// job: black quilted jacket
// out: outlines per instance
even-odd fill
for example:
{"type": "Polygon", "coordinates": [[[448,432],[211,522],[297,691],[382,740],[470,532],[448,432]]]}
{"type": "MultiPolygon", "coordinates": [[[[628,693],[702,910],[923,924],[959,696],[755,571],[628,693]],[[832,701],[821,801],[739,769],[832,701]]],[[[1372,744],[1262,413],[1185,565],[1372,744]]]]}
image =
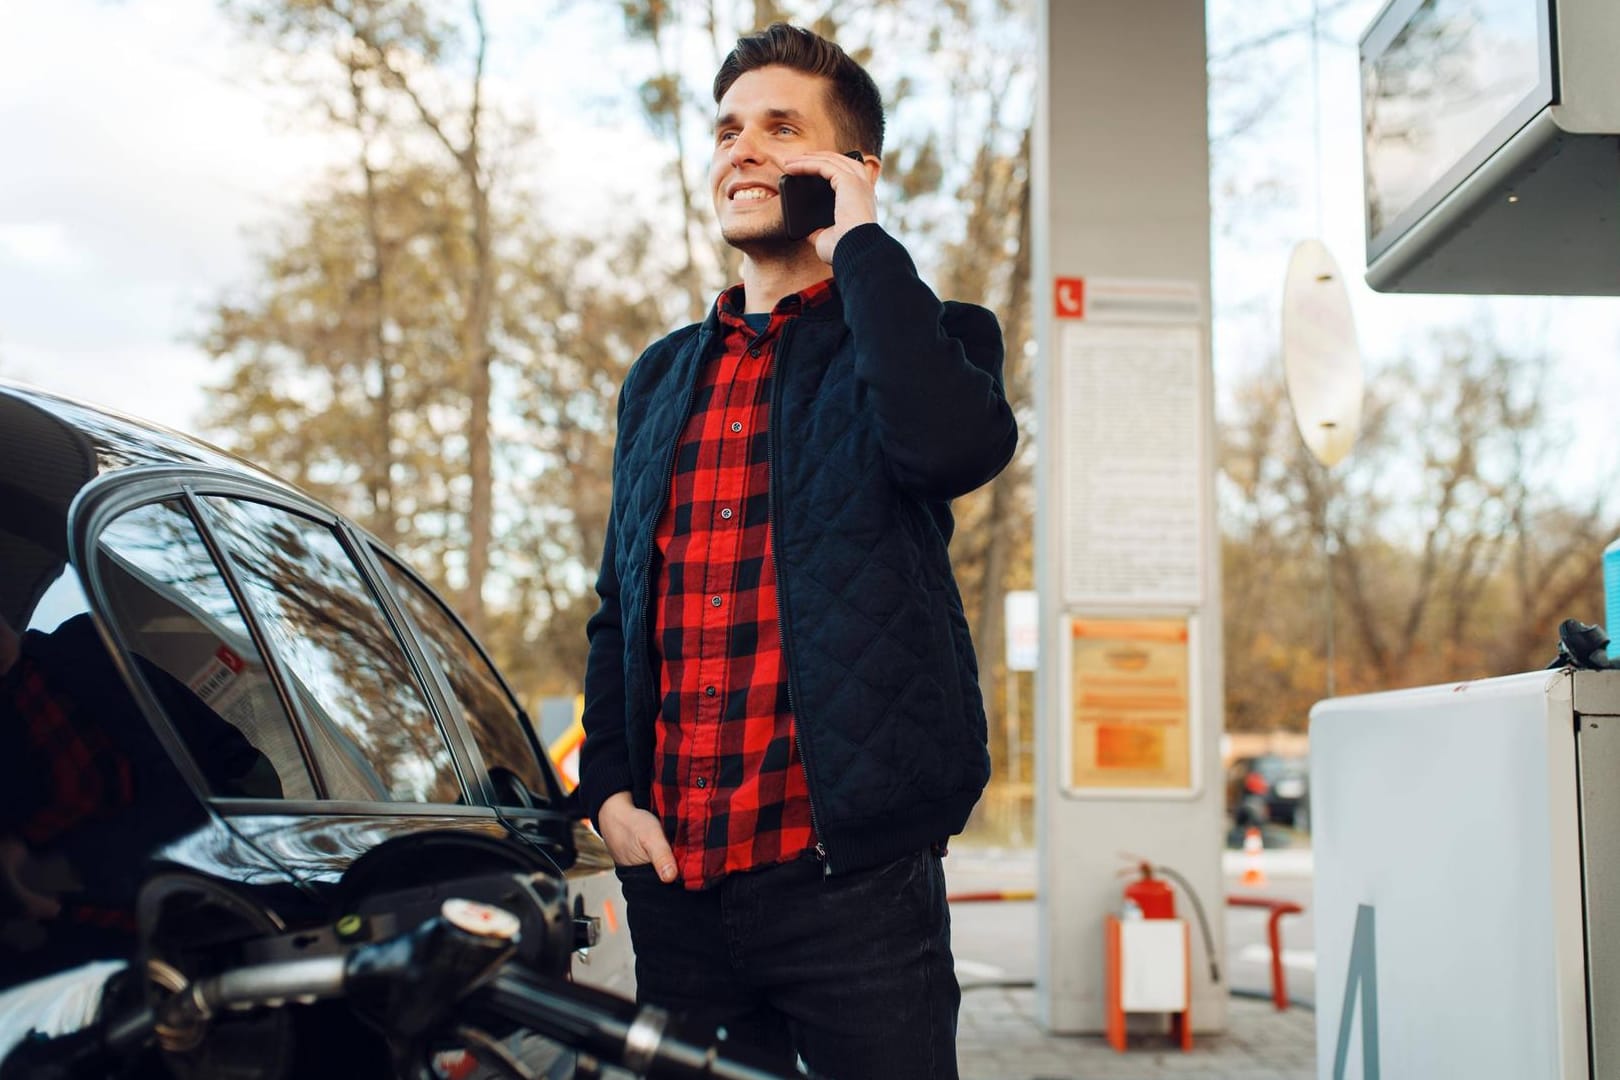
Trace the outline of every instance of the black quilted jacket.
{"type": "MultiPolygon", "coordinates": [[[[793,320],[778,343],[770,421],[771,514],[785,657],[816,832],[832,874],[874,865],[960,832],[989,775],[986,723],[972,643],[946,550],[954,524],[948,501],[993,479],[1013,455],[1017,432],[1002,384],[1003,341],[995,316],[978,306],[941,302],[918,277],[908,253],[876,224],[848,232],[837,247],[833,266],[837,299],[793,320]]],[[[655,526],[668,497],[673,452],[687,416],[697,369],[719,329],[713,311],[706,322],[676,331],[649,348],[632,367],[621,390],[612,509],[597,587],[602,604],[590,621],[580,791],[593,818],[606,798],[623,789],[647,807],[659,690],[650,652],[649,575],[655,526]]]]}

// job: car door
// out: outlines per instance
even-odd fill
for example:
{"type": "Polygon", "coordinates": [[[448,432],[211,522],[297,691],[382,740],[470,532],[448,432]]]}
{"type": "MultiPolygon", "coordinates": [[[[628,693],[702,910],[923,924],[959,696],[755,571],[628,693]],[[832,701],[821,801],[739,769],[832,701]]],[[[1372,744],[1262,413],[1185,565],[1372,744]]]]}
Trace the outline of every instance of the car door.
{"type": "Polygon", "coordinates": [[[549,847],[564,844],[573,856],[567,872],[576,916],[596,920],[597,943],[576,956],[574,979],[625,994],[634,993],[633,958],[627,929],[622,922],[623,898],[610,856],[596,834],[577,817],[576,801],[565,793],[528,719],[493,662],[443,600],[393,554],[373,544],[370,553],[437,671],[445,677],[441,689],[464,723],[474,768],[490,778],[486,787],[500,816],[523,834],[549,847]]]}
{"type": "Polygon", "coordinates": [[[233,800],[277,809],[313,799],[317,790],[292,717],[281,705],[254,634],[199,523],[195,506],[170,472],[118,475],[87,490],[76,506],[72,563],[78,573],[63,573],[35,609],[35,626],[59,656],[72,663],[76,679],[71,691],[84,721],[74,726],[87,747],[104,731],[104,751],[127,775],[127,793],[113,814],[87,816],[79,835],[58,846],[84,895],[129,905],[158,878],[185,879],[192,890],[232,896],[260,930],[282,923],[317,905],[280,862],[241,836],[216,809],[217,802],[233,800]]]}
{"type": "MultiPolygon", "coordinates": [[[[145,890],[154,955],[190,957],[199,934],[256,937],[290,926],[317,931],[340,913],[415,920],[438,904],[430,885],[456,880],[458,890],[475,877],[510,891],[513,869],[563,877],[553,858],[501,821],[465,755],[464,730],[432,688],[445,677],[428,665],[387,589],[366,570],[355,531],[332,513],[283,491],[231,478],[166,473],[136,478],[94,511],[95,590],[139,680],[151,686],[163,724],[175,732],[170,750],[225,835],[185,834],[177,843],[184,869],[202,868],[204,874],[159,874],[145,890]],[[213,847],[238,856],[197,866],[197,848],[213,847]],[[243,883],[254,896],[244,916],[232,899],[243,883]],[[229,924],[215,913],[229,905],[229,924]]],[[[533,887],[560,934],[523,936],[518,953],[544,970],[566,970],[572,948],[561,883],[551,891],[533,887]]],[[[530,1038],[521,1051],[532,1061],[562,1061],[559,1046],[530,1038]]]]}
{"type": "Polygon", "coordinates": [[[532,853],[513,839],[489,805],[479,778],[471,774],[457,729],[432,691],[432,677],[393,608],[357,560],[354,533],[341,519],[314,503],[246,485],[198,485],[191,494],[257,629],[262,651],[297,725],[316,782],[314,799],[271,806],[251,800],[225,799],[216,804],[238,830],[271,853],[303,882],[334,886],[357,859],[389,840],[429,831],[460,832],[509,847],[515,860],[532,861],[532,853]]]}
{"type": "MultiPolygon", "coordinates": [[[[234,835],[302,886],[304,905],[320,916],[357,862],[382,847],[432,835],[432,857],[403,856],[416,880],[454,876],[474,862],[570,876],[574,914],[597,920],[604,943],[575,963],[583,980],[627,992],[634,986],[616,879],[599,840],[571,817],[571,808],[511,694],[481,649],[442,602],[400,562],[329,510],[286,491],[239,478],[171,470],[147,476],[97,516],[108,523],[97,532],[107,609],[141,656],[160,658],[170,676],[236,726],[234,734],[274,762],[275,775],[256,787],[222,779],[204,748],[180,735],[177,757],[191,762],[190,777],[234,835]],[[447,835],[465,838],[455,851],[442,842],[447,835]]],[[[390,870],[387,885],[402,884],[390,870]]]]}

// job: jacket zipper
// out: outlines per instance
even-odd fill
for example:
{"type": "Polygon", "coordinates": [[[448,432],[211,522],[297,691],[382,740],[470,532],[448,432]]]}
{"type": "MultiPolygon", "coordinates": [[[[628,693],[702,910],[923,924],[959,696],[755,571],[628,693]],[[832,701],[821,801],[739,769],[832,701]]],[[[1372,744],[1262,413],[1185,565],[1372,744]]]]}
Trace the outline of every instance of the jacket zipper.
{"type": "Polygon", "coordinates": [[[831,875],[832,868],[819,823],[815,791],[805,746],[801,736],[803,717],[793,701],[794,666],[785,631],[785,583],[780,571],[778,555],[780,537],[778,527],[780,516],[777,512],[778,488],[774,478],[775,447],[780,426],[781,386],[784,380],[781,358],[785,357],[788,338],[793,328],[791,323],[782,329],[776,348],[776,370],[773,376],[767,444],[768,522],[772,534],[771,557],[773,573],[776,577],[778,638],[787,673],[786,697],[793,720],[793,740],[805,778],[812,830],[815,840],[814,849],[822,865],[824,877],[831,875]]]}

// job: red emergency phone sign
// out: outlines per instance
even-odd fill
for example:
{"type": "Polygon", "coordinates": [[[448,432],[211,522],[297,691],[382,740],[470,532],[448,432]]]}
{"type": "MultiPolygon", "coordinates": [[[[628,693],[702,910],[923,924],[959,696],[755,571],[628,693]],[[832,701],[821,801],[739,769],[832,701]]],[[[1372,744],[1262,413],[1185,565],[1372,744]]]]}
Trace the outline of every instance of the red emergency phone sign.
{"type": "Polygon", "coordinates": [[[1085,298],[1085,284],[1083,278],[1068,278],[1060,277],[1055,279],[1054,288],[1055,312],[1056,317],[1077,319],[1084,318],[1085,298]]]}

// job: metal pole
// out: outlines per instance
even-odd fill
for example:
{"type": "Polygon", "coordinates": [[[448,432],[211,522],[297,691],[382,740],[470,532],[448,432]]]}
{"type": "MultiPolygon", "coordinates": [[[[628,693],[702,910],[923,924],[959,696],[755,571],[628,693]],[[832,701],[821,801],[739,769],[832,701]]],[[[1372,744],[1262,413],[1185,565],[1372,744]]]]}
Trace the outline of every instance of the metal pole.
{"type": "Polygon", "coordinates": [[[1333,698],[1336,692],[1335,662],[1336,658],[1333,559],[1334,540],[1331,525],[1331,511],[1333,503],[1332,469],[1324,466],[1324,504],[1322,522],[1322,543],[1326,621],[1326,697],[1333,698]]]}
{"type": "Polygon", "coordinates": [[[1323,238],[1324,219],[1322,168],[1322,139],[1319,10],[1319,0],[1312,0],[1310,38],[1311,54],[1313,151],[1313,171],[1315,195],[1316,237],[1323,238]]]}
{"type": "Polygon", "coordinates": [[[1335,667],[1335,655],[1333,561],[1332,553],[1333,541],[1331,534],[1324,528],[1323,539],[1323,549],[1325,580],[1326,633],[1326,697],[1333,698],[1336,692],[1335,667]]]}
{"type": "Polygon", "coordinates": [[[1009,802],[1012,821],[1012,842],[1016,845],[1023,845],[1025,838],[1018,785],[1020,773],[1021,735],[1021,719],[1019,711],[1019,672],[1010,668],[1005,671],[1006,691],[1005,719],[1006,737],[1006,757],[1007,775],[1004,789],[1010,794],[1009,802]]]}

